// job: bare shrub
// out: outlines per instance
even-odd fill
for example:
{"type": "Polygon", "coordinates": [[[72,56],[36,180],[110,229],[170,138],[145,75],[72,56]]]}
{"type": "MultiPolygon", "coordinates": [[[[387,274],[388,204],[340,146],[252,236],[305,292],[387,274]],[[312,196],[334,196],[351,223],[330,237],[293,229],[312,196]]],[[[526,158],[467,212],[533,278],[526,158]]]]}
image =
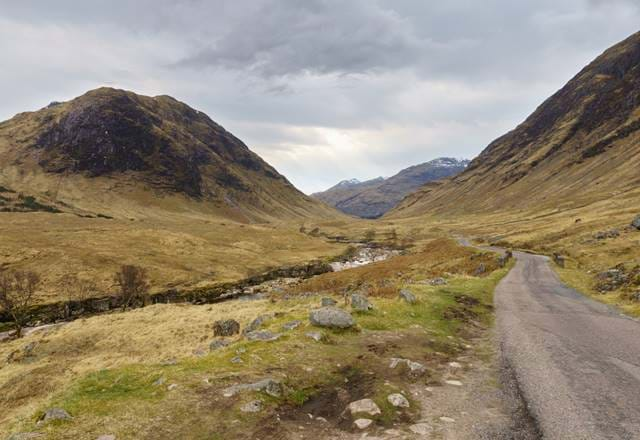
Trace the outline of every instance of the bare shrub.
{"type": "Polygon", "coordinates": [[[366,242],[370,243],[374,241],[376,236],[376,231],[373,229],[367,229],[369,230],[365,231],[364,238],[365,242],[366,242]]]}
{"type": "Polygon", "coordinates": [[[69,301],[82,301],[97,295],[98,289],[97,284],[90,280],[80,279],[77,274],[68,274],[62,279],[62,283],[66,296],[69,301]]]}
{"type": "Polygon", "coordinates": [[[0,304],[4,310],[10,315],[14,323],[17,338],[21,336],[22,330],[28,323],[32,316],[32,309],[36,299],[36,290],[40,282],[40,278],[36,273],[28,271],[9,271],[5,272],[0,272],[0,304]]]}
{"type": "Polygon", "coordinates": [[[142,303],[146,302],[149,286],[146,269],[133,265],[122,265],[119,271],[115,275],[114,279],[119,288],[118,294],[120,298],[123,313],[136,300],[141,301],[142,303]]]}

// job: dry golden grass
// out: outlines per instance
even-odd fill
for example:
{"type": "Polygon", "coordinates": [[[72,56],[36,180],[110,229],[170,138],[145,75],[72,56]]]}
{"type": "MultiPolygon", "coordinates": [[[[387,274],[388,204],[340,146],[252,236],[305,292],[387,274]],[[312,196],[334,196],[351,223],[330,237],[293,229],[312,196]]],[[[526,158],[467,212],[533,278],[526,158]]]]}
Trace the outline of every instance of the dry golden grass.
{"type": "Polygon", "coordinates": [[[277,224],[249,225],[213,217],[185,217],[149,218],[132,221],[115,219],[83,218],[68,214],[26,213],[0,213],[0,266],[36,271],[42,278],[41,301],[65,299],[62,282],[66,274],[78,274],[79,278],[94,281],[102,294],[114,292],[113,273],[123,264],[134,264],[147,268],[152,284],[152,291],[171,287],[186,288],[245,278],[250,273],[260,272],[272,267],[304,262],[341,253],[347,246],[327,242],[323,237],[315,238],[298,232],[299,224],[277,224]]]}

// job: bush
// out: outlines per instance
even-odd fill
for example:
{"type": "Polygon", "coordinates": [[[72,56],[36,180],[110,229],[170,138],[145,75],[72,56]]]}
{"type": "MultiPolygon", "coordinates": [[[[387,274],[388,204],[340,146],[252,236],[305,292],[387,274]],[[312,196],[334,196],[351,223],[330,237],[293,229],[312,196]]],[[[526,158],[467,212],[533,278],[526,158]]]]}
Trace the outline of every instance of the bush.
{"type": "Polygon", "coordinates": [[[123,312],[137,300],[145,304],[149,288],[146,269],[133,265],[123,265],[114,277],[115,281],[119,288],[118,294],[120,298],[122,310],[123,312]]]}
{"type": "Polygon", "coordinates": [[[39,277],[35,272],[22,271],[0,272],[0,305],[12,318],[17,337],[21,336],[22,330],[28,323],[31,318],[32,308],[36,299],[35,293],[40,281],[39,277]]]}

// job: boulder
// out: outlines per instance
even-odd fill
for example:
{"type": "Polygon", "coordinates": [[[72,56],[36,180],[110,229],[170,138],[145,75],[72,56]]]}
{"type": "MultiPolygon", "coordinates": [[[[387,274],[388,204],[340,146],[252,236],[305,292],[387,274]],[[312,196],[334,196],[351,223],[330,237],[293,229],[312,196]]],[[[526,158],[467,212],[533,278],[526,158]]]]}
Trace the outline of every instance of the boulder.
{"type": "Polygon", "coordinates": [[[245,334],[256,331],[257,330],[267,321],[273,318],[273,316],[272,315],[264,314],[266,315],[261,315],[254,319],[248,326],[243,329],[243,334],[245,334]]]}
{"type": "Polygon", "coordinates": [[[280,397],[284,391],[280,382],[271,378],[267,378],[257,382],[248,384],[240,384],[229,387],[222,391],[225,397],[231,397],[245,391],[256,391],[263,392],[273,397],[280,397]]]}
{"type": "Polygon", "coordinates": [[[387,401],[393,406],[397,408],[409,408],[410,404],[408,400],[403,395],[398,393],[394,393],[387,396],[387,401]]]}
{"type": "Polygon", "coordinates": [[[240,325],[238,321],[231,319],[227,320],[221,320],[214,322],[213,327],[214,332],[214,336],[231,336],[239,333],[240,329],[240,325]]]}
{"type": "Polygon", "coordinates": [[[358,294],[352,294],[351,299],[351,306],[353,310],[360,312],[365,312],[371,309],[372,307],[370,303],[367,298],[362,295],[358,294]]]}
{"type": "Polygon", "coordinates": [[[354,424],[358,429],[363,430],[368,428],[373,422],[374,421],[370,419],[366,419],[362,418],[363,419],[358,419],[354,421],[354,424]]]}
{"type": "Polygon", "coordinates": [[[401,289],[399,295],[400,298],[406,302],[410,304],[414,304],[418,301],[416,297],[413,293],[406,289],[401,289]]]}
{"type": "Polygon", "coordinates": [[[61,408],[51,408],[46,410],[44,414],[40,417],[39,421],[45,423],[52,420],[71,420],[72,418],[69,413],[65,410],[61,408]]]}
{"type": "Polygon", "coordinates": [[[224,339],[219,339],[211,342],[209,346],[209,350],[211,351],[215,351],[219,349],[223,348],[229,345],[231,343],[230,342],[224,339]]]}
{"type": "Polygon", "coordinates": [[[250,341],[260,340],[261,341],[274,341],[280,338],[283,335],[279,333],[273,333],[267,330],[259,330],[257,331],[250,332],[246,334],[246,338],[250,341]]]}
{"type": "Polygon", "coordinates": [[[321,327],[346,329],[355,325],[355,321],[351,315],[343,310],[336,307],[323,307],[312,311],[311,310],[309,319],[312,325],[321,327]]]}
{"type": "Polygon", "coordinates": [[[631,225],[635,228],[639,230],[640,230],[640,215],[639,215],[632,221],[631,225]]]}
{"type": "Polygon", "coordinates": [[[335,306],[337,303],[337,301],[332,298],[328,297],[323,297],[321,300],[321,305],[322,307],[331,306],[335,306]]]}
{"type": "Polygon", "coordinates": [[[256,413],[261,411],[263,407],[263,404],[261,400],[253,400],[241,406],[240,409],[241,412],[250,413],[256,413]]]}
{"type": "Polygon", "coordinates": [[[290,331],[295,329],[301,325],[303,323],[299,320],[296,320],[283,324],[282,329],[286,331],[290,331]]]}
{"type": "Polygon", "coordinates": [[[352,416],[359,414],[365,414],[371,416],[381,415],[381,411],[377,404],[371,399],[367,398],[352,402],[347,406],[347,409],[352,416]]]}

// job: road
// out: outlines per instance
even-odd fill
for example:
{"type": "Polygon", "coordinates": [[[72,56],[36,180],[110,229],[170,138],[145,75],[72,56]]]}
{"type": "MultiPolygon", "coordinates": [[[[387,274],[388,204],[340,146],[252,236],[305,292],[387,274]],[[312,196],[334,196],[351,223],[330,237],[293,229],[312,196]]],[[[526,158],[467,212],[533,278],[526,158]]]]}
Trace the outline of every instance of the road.
{"type": "Polygon", "coordinates": [[[496,328],[504,363],[514,374],[522,396],[543,437],[547,439],[614,439],[619,440],[640,439],[640,323],[623,315],[606,305],[593,301],[561,283],[546,257],[519,252],[513,252],[518,263],[500,283],[495,290],[496,328]]]}

